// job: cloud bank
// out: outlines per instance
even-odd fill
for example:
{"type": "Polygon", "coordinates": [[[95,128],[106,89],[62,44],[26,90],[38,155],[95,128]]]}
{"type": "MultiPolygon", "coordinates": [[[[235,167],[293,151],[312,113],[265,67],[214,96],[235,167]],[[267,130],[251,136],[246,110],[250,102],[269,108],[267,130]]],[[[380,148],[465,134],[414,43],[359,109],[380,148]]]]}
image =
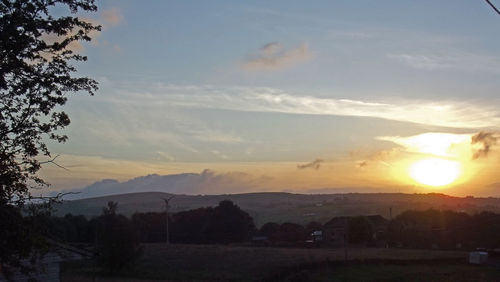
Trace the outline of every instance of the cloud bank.
{"type": "Polygon", "coordinates": [[[213,194],[236,193],[262,191],[271,178],[264,176],[253,176],[244,172],[235,172],[217,173],[209,169],[205,169],[200,173],[187,173],[164,175],[153,174],[134,178],[130,180],[122,182],[112,179],[106,179],[94,183],[81,189],[66,190],[72,192],[80,192],[76,194],[67,195],[66,199],[75,199],[96,197],[128,193],[147,192],[162,192],[178,194],[213,194]]]}

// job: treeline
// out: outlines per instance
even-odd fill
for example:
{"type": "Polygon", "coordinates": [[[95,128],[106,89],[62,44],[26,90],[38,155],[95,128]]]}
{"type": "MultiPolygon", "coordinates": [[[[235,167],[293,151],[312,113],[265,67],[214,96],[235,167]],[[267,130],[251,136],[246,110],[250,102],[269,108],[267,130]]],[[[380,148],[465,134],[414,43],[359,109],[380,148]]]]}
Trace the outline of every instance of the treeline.
{"type": "MultiPolygon", "coordinates": [[[[228,199],[220,202],[217,207],[209,207],[180,212],[169,215],[169,235],[171,243],[198,243],[203,244],[245,242],[249,241],[256,232],[253,218],[228,199]]],[[[115,213],[118,204],[110,202],[107,207],[103,209],[103,215],[88,220],[85,216],[81,215],[76,216],[68,214],[63,217],[45,217],[46,234],[51,238],[67,242],[93,243],[99,240],[99,234],[105,233],[108,227],[105,221],[110,209],[115,213]]],[[[165,212],[156,213],[150,212],[148,213],[136,213],[130,218],[118,214],[114,215],[120,223],[122,229],[127,229],[127,233],[133,233],[141,243],[166,242],[167,226],[165,212]]]]}
{"type": "MultiPolygon", "coordinates": [[[[176,243],[201,243],[205,244],[216,243],[224,243],[245,242],[250,240],[255,231],[255,225],[252,217],[228,199],[220,202],[216,207],[199,208],[192,210],[175,213],[169,217],[169,227],[170,241],[176,243]]],[[[132,216],[131,221],[136,227],[142,242],[166,242],[166,217],[165,213],[151,213],[137,213],[132,216]]]]}
{"type": "MultiPolygon", "coordinates": [[[[369,217],[360,216],[347,218],[344,228],[347,242],[355,244],[375,245],[374,241],[378,242],[377,246],[385,246],[411,248],[470,249],[479,247],[500,248],[500,214],[485,212],[473,215],[451,211],[426,210],[428,211],[406,211],[375,230],[370,223],[369,217]]],[[[202,244],[248,242],[252,239],[270,244],[289,243],[303,243],[307,240],[315,239],[311,235],[314,231],[325,231],[328,227],[328,223],[311,222],[305,226],[288,222],[280,224],[272,222],[267,223],[258,229],[250,215],[229,200],[220,202],[216,207],[199,208],[169,215],[169,227],[170,243],[193,243],[202,244]]],[[[49,217],[47,224],[51,236],[67,242],[78,242],[95,243],[99,228],[100,217],[88,220],[83,216],[67,215],[63,217],[49,217]]],[[[128,225],[140,242],[166,242],[166,217],[164,212],[151,213],[136,213],[131,218],[121,217],[122,225],[128,225]]],[[[320,244],[328,245],[330,239],[323,233],[320,244]]]]}
{"type": "Polygon", "coordinates": [[[398,216],[391,221],[388,227],[387,234],[387,238],[391,246],[413,248],[429,248],[452,249],[460,248],[467,249],[471,249],[480,247],[489,249],[500,248],[500,214],[488,212],[484,212],[472,215],[451,211],[440,211],[431,209],[426,211],[407,211],[398,216]]]}
{"type": "Polygon", "coordinates": [[[263,225],[256,233],[257,236],[263,238],[265,237],[266,242],[273,243],[286,243],[303,242],[306,240],[311,239],[311,232],[322,230],[323,226],[321,223],[312,221],[308,225],[304,226],[294,223],[287,222],[280,224],[272,222],[269,222],[263,225]]]}
{"type": "Polygon", "coordinates": [[[118,204],[114,202],[108,202],[108,205],[102,209],[102,214],[89,220],[85,216],[81,215],[76,216],[68,214],[63,217],[53,217],[42,214],[38,214],[35,220],[40,228],[40,233],[52,240],[69,243],[87,243],[93,245],[91,251],[96,259],[96,262],[103,271],[111,273],[123,268],[133,266],[135,261],[139,258],[142,252],[139,235],[135,225],[130,219],[121,214],[117,213],[118,208],[118,204]]]}

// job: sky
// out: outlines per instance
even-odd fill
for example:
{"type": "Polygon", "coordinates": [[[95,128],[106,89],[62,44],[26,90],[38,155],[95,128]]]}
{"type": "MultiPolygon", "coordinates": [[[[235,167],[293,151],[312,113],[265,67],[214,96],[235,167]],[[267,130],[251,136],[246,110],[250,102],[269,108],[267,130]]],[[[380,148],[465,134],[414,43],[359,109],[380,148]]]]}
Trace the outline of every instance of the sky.
{"type": "MultiPolygon", "coordinates": [[[[49,148],[67,170],[49,164],[43,167],[41,174],[57,190],[79,188],[104,179],[123,181],[150,174],[200,173],[210,171],[212,176],[229,177],[234,187],[223,192],[284,191],[304,192],[343,191],[428,193],[437,192],[453,195],[500,196],[500,155],[496,146],[500,124],[500,36],[500,17],[483,1],[457,0],[433,1],[146,1],[107,0],[98,2],[98,13],[78,15],[102,26],[102,31],[93,33],[93,42],[74,44],[71,48],[89,57],[88,61],[77,65],[79,75],[91,77],[100,82],[96,96],[71,92],[64,108],[73,122],[64,131],[70,139],[64,144],[49,143],[49,148]]],[[[221,192],[215,188],[207,193],[221,192]]]]}

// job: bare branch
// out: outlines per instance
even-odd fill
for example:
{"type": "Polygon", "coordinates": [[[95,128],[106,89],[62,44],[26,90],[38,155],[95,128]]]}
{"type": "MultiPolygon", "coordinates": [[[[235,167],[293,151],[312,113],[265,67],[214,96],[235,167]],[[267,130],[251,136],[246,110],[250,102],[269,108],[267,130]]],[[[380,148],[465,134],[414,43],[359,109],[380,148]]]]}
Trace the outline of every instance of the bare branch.
{"type": "Polygon", "coordinates": [[[56,155],[55,157],[51,159],[46,161],[40,162],[40,166],[41,165],[49,163],[53,164],[60,168],[65,169],[63,170],[69,171],[69,169],[61,165],[60,165],[54,161],[61,155],[56,155]]]}
{"type": "Polygon", "coordinates": [[[58,193],[57,195],[53,196],[34,196],[30,197],[31,199],[42,200],[58,200],[63,198],[64,196],[69,195],[76,195],[82,193],[80,192],[65,192],[63,193],[58,193]]]}

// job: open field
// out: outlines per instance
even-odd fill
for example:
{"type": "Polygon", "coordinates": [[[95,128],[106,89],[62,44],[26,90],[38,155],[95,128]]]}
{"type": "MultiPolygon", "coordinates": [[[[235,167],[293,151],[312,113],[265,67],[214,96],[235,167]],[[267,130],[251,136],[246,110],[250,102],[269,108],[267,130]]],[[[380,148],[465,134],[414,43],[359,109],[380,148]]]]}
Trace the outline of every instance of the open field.
{"type": "Polygon", "coordinates": [[[421,260],[411,261],[389,260],[364,260],[366,261],[337,262],[333,262],[321,264],[305,265],[293,268],[269,279],[269,281],[358,281],[451,281],[499,281],[500,271],[499,267],[487,266],[478,266],[467,264],[462,261],[440,260],[421,260]]]}
{"type": "MultiPolygon", "coordinates": [[[[296,272],[301,272],[304,266],[325,265],[329,266],[306,270],[306,275],[313,277],[330,277],[333,272],[341,280],[326,280],[330,281],[350,281],[353,276],[360,274],[351,263],[343,264],[345,257],[345,249],[284,248],[250,247],[214,245],[185,245],[145,244],[144,249],[144,254],[134,270],[128,270],[121,273],[120,278],[101,278],[96,281],[134,281],[138,279],[150,280],[193,281],[252,281],[270,279],[274,280],[287,279],[296,272]]],[[[466,253],[454,251],[419,250],[361,248],[352,248],[347,250],[347,257],[349,261],[356,261],[354,265],[364,261],[368,263],[362,267],[364,273],[370,273],[388,267],[388,271],[398,274],[402,277],[419,272],[431,275],[438,273],[435,269],[442,269],[447,273],[455,269],[463,269],[473,277],[484,268],[473,267],[465,264],[466,253]],[[407,266],[384,264],[373,266],[372,260],[381,261],[399,261],[407,266]],[[436,264],[444,267],[433,268],[436,264]]],[[[77,265],[66,265],[63,269],[62,281],[91,281],[91,265],[81,264],[77,265]]],[[[383,280],[389,277],[379,276],[383,280]]]]}

